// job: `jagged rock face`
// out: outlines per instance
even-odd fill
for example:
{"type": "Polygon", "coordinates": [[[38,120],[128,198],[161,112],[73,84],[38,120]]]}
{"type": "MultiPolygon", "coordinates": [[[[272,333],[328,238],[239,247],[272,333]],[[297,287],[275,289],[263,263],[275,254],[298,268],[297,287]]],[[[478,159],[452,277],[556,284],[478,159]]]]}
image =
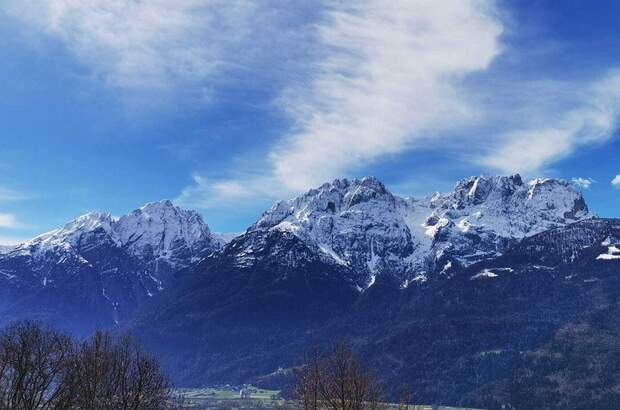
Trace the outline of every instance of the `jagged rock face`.
{"type": "Polygon", "coordinates": [[[519,175],[509,177],[474,177],[458,182],[453,193],[434,197],[429,204],[438,211],[433,212],[433,217],[439,219],[443,217],[459,223],[462,231],[481,228],[495,232],[498,236],[518,239],[584,219],[592,217],[580,193],[565,181],[548,179],[537,179],[524,183],[519,175]]]}
{"type": "Polygon", "coordinates": [[[368,286],[376,274],[385,271],[397,271],[420,245],[412,237],[403,216],[402,212],[407,206],[404,200],[393,195],[375,178],[365,178],[361,180],[337,180],[330,184],[325,184],[296,199],[280,202],[262,216],[259,221],[249,228],[250,233],[277,231],[288,232],[300,238],[324,260],[351,268],[360,274],[357,285],[361,288],[368,286]]]}
{"type": "Polygon", "coordinates": [[[616,274],[620,265],[620,220],[595,218],[578,222],[567,226],[548,230],[521,240],[499,257],[481,262],[468,268],[467,279],[478,282],[483,282],[489,280],[517,278],[526,274],[539,274],[543,277],[552,274],[561,282],[589,282],[591,277],[599,277],[606,273],[616,274]]]}
{"type": "Polygon", "coordinates": [[[592,217],[581,195],[567,182],[556,180],[535,180],[524,183],[519,175],[508,177],[474,177],[457,182],[454,192],[421,199],[401,198],[390,193],[381,182],[370,176],[361,180],[335,180],[294,199],[279,202],[248,229],[248,232],[286,231],[300,238],[326,260],[348,267],[358,273],[357,287],[361,290],[373,284],[377,274],[388,273],[399,278],[406,288],[412,281],[423,282],[434,274],[448,274],[456,265],[467,266],[485,259],[497,256],[516,241],[543,231],[592,217]]]}
{"type": "Polygon", "coordinates": [[[213,235],[198,213],[180,209],[168,201],[147,204],[127,215],[117,218],[101,213],[90,213],[80,217],[61,228],[42,235],[8,250],[0,254],[0,281],[4,282],[6,299],[3,307],[9,309],[10,301],[15,301],[14,310],[17,306],[35,311],[55,310],[58,306],[70,313],[80,312],[82,303],[85,322],[90,320],[91,326],[117,323],[126,318],[147,299],[168,287],[174,273],[189,266],[196,261],[221,248],[224,244],[213,235]],[[43,303],[48,297],[52,306],[41,306],[35,308],[39,302],[43,303]]]}
{"type": "Polygon", "coordinates": [[[221,244],[217,238],[212,235],[207,225],[199,214],[194,211],[181,209],[172,205],[169,200],[157,203],[151,203],[124,216],[113,222],[112,227],[112,236],[132,254],[137,256],[144,260],[163,260],[173,266],[186,265],[193,259],[202,256],[205,252],[219,248],[221,244]]]}
{"type": "Polygon", "coordinates": [[[424,224],[428,233],[433,236],[433,249],[435,260],[448,259],[444,267],[457,263],[464,267],[501,254],[517,241],[550,229],[565,226],[578,221],[591,218],[595,215],[590,213],[581,194],[565,181],[546,179],[537,179],[524,183],[519,175],[507,177],[474,177],[458,182],[453,193],[441,195],[437,194],[423,201],[432,212],[424,224]]]}
{"type": "Polygon", "coordinates": [[[578,269],[582,268],[584,264],[588,265],[595,264],[603,266],[618,266],[613,263],[620,263],[620,221],[611,219],[592,219],[561,228],[549,230],[532,237],[527,238],[508,251],[505,256],[512,264],[521,263],[528,263],[546,269],[553,267],[574,266],[578,269]]]}

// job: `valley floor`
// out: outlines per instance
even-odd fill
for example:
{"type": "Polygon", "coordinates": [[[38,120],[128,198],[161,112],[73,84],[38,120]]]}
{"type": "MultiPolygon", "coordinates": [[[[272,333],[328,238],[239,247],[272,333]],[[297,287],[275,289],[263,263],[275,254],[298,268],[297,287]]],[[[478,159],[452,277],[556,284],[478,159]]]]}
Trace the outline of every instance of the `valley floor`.
{"type": "MultiPolygon", "coordinates": [[[[229,386],[214,388],[201,388],[191,389],[187,388],[177,389],[176,393],[183,408],[195,410],[220,410],[233,409],[237,410],[262,409],[285,409],[296,410],[300,408],[295,401],[285,400],[281,397],[280,391],[276,390],[268,390],[257,388],[253,386],[245,386],[237,388],[229,386]],[[244,398],[241,398],[242,391],[245,391],[244,398]]],[[[398,409],[396,408],[411,410],[480,410],[482,409],[464,408],[426,405],[411,405],[407,407],[398,407],[398,405],[387,404],[386,410],[398,409]]]]}

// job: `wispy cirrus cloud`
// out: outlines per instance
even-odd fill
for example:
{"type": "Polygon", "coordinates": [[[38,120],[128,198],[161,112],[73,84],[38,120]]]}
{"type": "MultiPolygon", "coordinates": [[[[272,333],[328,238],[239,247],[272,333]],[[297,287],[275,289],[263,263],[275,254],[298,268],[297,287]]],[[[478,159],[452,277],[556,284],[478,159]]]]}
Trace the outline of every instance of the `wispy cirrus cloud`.
{"type": "MultiPolygon", "coordinates": [[[[581,82],[561,84],[555,84],[554,95],[567,96],[566,90],[571,90],[572,97],[577,101],[565,108],[563,98],[558,98],[555,106],[549,107],[539,102],[538,108],[543,114],[542,122],[530,123],[525,118],[523,127],[501,132],[478,159],[479,163],[492,169],[504,172],[513,172],[534,173],[553,162],[567,157],[578,149],[587,147],[610,140],[617,129],[620,112],[620,72],[612,71],[601,79],[588,83],[581,82]]],[[[534,100],[529,103],[536,107],[538,101],[534,100]]]]}
{"type": "Polygon", "coordinates": [[[139,94],[159,90],[187,90],[194,95],[208,96],[218,80],[255,82],[256,75],[270,77],[271,94],[279,95],[276,106],[290,121],[290,129],[274,141],[266,141],[268,156],[259,160],[262,173],[235,173],[216,179],[198,173],[177,198],[185,204],[207,206],[259,197],[288,195],[402,153],[415,153],[418,148],[453,151],[453,158],[493,171],[534,173],[582,148],[607,141],[615,133],[620,97],[620,75],[613,72],[600,79],[561,83],[548,81],[553,99],[540,90],[528,96],[522,95],[529,85],[526,80],[516,80],[507,88],[489,86],[480,81],[475,89],[466,79],[493,70],[493,63],[512,51],[503,44],[504,23],[494,0],[416,0],[336,2],[316,2],[310,23],[291,24],[291,16],[305,15],[299,2],[288,2],[278,9],[273,2],[208,0],[150,1],[120,0],[8,0],[0,4],[0,9],[36,31],[59,41],[82,64],[112,88],[139,94]],[[527,105],[536,116],[523,115],[520,105],[527,105]],[[229,74],[236,70],[245,72],[243,81],[229,74]],[[477,94],[487,94],[486,105],[473,97],[477,94]],[[561,97],[570,91],[573,95],[570,105],[561,97]],[[467,130],[467,137],[454,133],[461,128],[467,130]]]}
{"type": "MultiPolygon", "coordinates": [[[[504,26],[493,1],[477,0],[406,1],[389,3],[367,0],[327,6],[314,27],[314,49],[306,78],[285,88],[278,103],[291,120],[291,129],[273,143],[269,154],[262,164],[263,173],[216,179],[204,178],[184,190],[184,200],[201,193],[213,207],[220,198],[225,202],[269,195],[286,196],[388,159],[390,155],[415,154],[418,149],[445,151],[457,161],[471,164],[484,172],[536,174],[578,151],[606,142],[614,136],[620,111],[620,72],[611,66],[595,75],[563,81],[540,75],[534,78],[521,78],[501,70],[492,71],[494,62],[515,51],[503,44],[504,26]],[[474,74],[483,79],[473,83],[466,81],[474,74]]],[[[574,183],[586,188],[592,183],[581,179],[574,183]]]]}
{"type": "Polygon", "coordinates": [[[440,0],[432,2],[421,0],[400,0],[388,3],[376,0],[328,4],[313,28],[313,53],[305,79],[286,86],[277,104],[291,119],[291,130],[274,143],[263,165],[264,173],[212,182],[209,178],[194,178],[194,185],[186,188],[180,198],[187,204],[192,197],[206,197],[207,201],[192,201],[213,204],[220,198],[225,202],[244,196],[271,194],[281,197],[348,173],[353,169],[393,154],[401,153],[438,136],[442,131],[466,122],[477,115],[477,107],[469,101],[468,91],[461,87],[461,82],[467,75],[486,69],[501,51],[500,38],[503,27],[495,12],[495,2],[483,0],[440,0]]]}
{"type": "Polygon", "coordinates": [[[460,87],[460,80],[470,73],[485,69],[500,52],[499,38],[502,32],[502,25],[495,15],[493,2],[472,0],[409,1],[405,0],[387,3],[377,0],[337,4],[329,9],[324,20],[317,27],[319,42],[324,51],[322,57],[314,63],[312,77],[308,84],[288,89],[282,99],[282,104],[295,123],[294,132],[282,138],[270,155],[274,176],[292,189],[299,190],[334,177],[367,162],[409,149],[430,135],[460,123],[475,114],[475,107],[470,105],[466,94],[460,87]]]}
{"type": "Polygon", "coordinates": [[[0,10],[21,21],[29,27],[58,41],[96,76],[110,86],[123,90],[153,91],[189,87],[208,93],[209,85],[204,81],[221,72],[222,66],[230,63],[231,52],[248,33],[257,3],[252,1],[232,0],[180,0],[172,2],[165,0],[138,1],[132,0],[61,0],[45,1],[23,0],[6,0],[0,6],[0,10]]]}

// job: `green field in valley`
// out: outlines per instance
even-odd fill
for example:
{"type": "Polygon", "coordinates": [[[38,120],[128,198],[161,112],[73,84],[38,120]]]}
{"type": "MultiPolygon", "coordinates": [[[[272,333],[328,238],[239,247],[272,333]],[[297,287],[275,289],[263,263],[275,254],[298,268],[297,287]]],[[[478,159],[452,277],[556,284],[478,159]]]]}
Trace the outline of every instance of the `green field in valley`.
{"type": "MultiPolygon", "coordinates": [[[[249,385],[238,387],[228,386],[209,388],[200,388],[178,389],[175,391],[183,408],[197,410],[234,409],[238,410],[255,409],[297,409],[299,408],[294,401],[286,400],[282,399],[280,390],[270,390],[262,389],[249,385]]],[[[410,405],[406,410],[477,410],[473,409],[440,406],[422,405],[410,405]]],[[[398,405],[386,405],[387,409],[397,409],[398,405]]]]}
{"type": "Polygon", "coordinates": [[[289,408],[294,408],[294,403],[287,404],[287,402],[281,398],[279,390],[269,390],[257,388],[253,386],[247,385],[236,388],[231,386],[208,388],[186,389],[177,389],[176,392],[183,407],[189,409],[201,410],[206,409],[250,409],[261,408],[266,409],[289,408]]]}

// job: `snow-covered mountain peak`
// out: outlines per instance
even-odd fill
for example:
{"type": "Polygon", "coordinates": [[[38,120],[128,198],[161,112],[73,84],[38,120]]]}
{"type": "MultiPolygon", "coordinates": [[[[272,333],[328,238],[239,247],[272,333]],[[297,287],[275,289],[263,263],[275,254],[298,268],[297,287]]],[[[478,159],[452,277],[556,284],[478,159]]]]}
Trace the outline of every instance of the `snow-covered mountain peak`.
{"type": "Polygon", "coordinates": [[[452,192],[442,194],[438,193],[422,199],[404,198],[393,195],[377,178],[369,177],[358,180],[339,179],[310,190],[299,197],[277,203],[249,228],[248,232],[283,231],[293,234],[328,259],[355,269],[363,280],[357,284],[362,288],[371,284],[376,274],[387,271],[407,279],[424,278],[428,272],[436,270],[446,271],[443,266],[467,265],[502,253],[510,243],[546,230],[592,217],[580,193],[564,180],[542,179],[524,182],[520,175],[508,176],[475,176],[459,181],[452,192]]]}
{"type": "Polygon", "coordinates": [[[168,200],[157,202],[149,203],[125,216],[120,217],[114,224],[114,236],[121,244],[138,253],[152,253],[153,258],[167,257],[179,247],[186,247],[193,251],[199,251],[213,241],[209,228],[200,215],[195,211],[181,209],[168,200]]]}
{"type": "Polygon", "coordinates": [[[422,224],[426,234],[434,236],[447,229],[458,229],[464,232],[487,230],[508,238],[519,238],[561,225],[592,217],[581,194],[569,182],[553,179],[536,179],[525,183],[519,174],[509,176],[475,176],[458,181],[453,192],[442,194],[436,193],[430,197],[418,200],[413,198],[405,199],[395,196],[376,178],[368,177],[358,180],[338,179],[330,183],[326,183],[294,199],[278,202],[257,221],[249,230],[272,229],[290,230],[300,236],[315,236],[316,224],[325,224],[324,219],[332,220],[342,218],[351,221],[360,216],[378,223],[390,217],[407,220],[408,226],[418,231],[422,224]],[[426,214],[419,224],[421,214],[426,214]],[[439,225],[437,229],[426,229],[439,225]]]}
{"type": "MultiPolygon", "coordinates": [[[[164,199],[164,200],[152,202],[147,203],[141,207],[133,211],[132,213],[141,213],[152,214],[156,215],[159,214],[172,213],[182,211],[182,209],[174,205],[172,201],[168,199],[164,199]]],[[[191,212],[195,213],[195,211],[187,210],[187,212],[191,212]]]]}
{"type": "Polygon", "coordinates": [[[512,176],[476,176],[461,180],[456,184],[453,195],[454,201],[453,206],[456,208],[462,208],[471,205],[478,205],[488,200],[499,200],[509,197],[524,185],[519,174],[512,176]]]}
{"type": "Polygon", "coordinates": [[[71,233],[79,231],[91,231],[102,227],[105,231],[110,232],[112,228],[111,227],[114,222],[114,218],[109,213],[93,212],[88,213],[80,216],[74,220],[67,223],[61,230],[64,233],[71,233]]]}
{"type": "Polygon", "coordinates": [[[402,266],[412,254],[414,248],[420,245],[412,238],[401,208],[409,207],[406,201],[393,195],[380,181],[373,177],[367,177],[360,180],[339,179],[310,190],[297,198],[278,202],[253,225],[249,228],[248,232],[282,231],[291,233],[299,238],[322,257],[327,260],[354,268],[360,275],[356,282],[362,289],[369,285],[376,274],[386,270],[397,270],[396,265],[402,266]]]}
{"type": "Polygon", "coordinates": [[[518,174],[510,177],[484,176],[471,177],[458,182],[453,193],[436,196],[427,201],[436,209],[431,216],[430,221],[450,220],[463,231],[480,230],[492,231],[500,236],[512,238],[520,238],[572,222],[593,217],[580,193],[568,182],[555,179],[535,179],[525,183],[518,174]]]}
{"type": "Polygon", "coordinates": [[[146,204],[124,216],[114,217],[107,213],[92,212],[81,216],[59,228],[39,236],[0,254],[0,280],[7,278],[20,286],[28,286],[37,291],[41,289],[54,289],[95,305],[105,319],[117,323],[132,312],[147,299],[169,287],[176,279],[175,273],[192,265],[197,261],[222,248],[224,239],[213,235],[198,212],[181,209],[168,200],[146,204]]]}
{"type": "Polygon", "coordinates": [[[93,212],[89,212],[67,223],[61,228],[40,235],[22,244],[16,246],[10,251],[17,251],[21,253],[29,253],[34,250],[44,252],[56,248],[60,248],[69,250],[77,246],[83,236],[100,229],[108,235],[112,233],[115,220],[109,213],[93,212]]]}
{"type": "Polygon", "coordinates": [[[385,187],[380,181],[373,177],[366,177],[359,181],[355,180],[352,185],[353,189],[350,189],[345,196],[345,202],[348,208],[364,202],[368,202],[373,200],[386,201],[393,203],[394,201],[394,197],[385,187]]]}
{"type": "MultiPolygon", "coordinates": [[[[512,244],[521,239],[549,229],[592,217],[581,194],[567,182],[553,179],[540,179],[524,182],[519,175],[507,176],[476,176],[459,181],[452,192],[417,199],[396,197],[376,178],[338,179],[320,186],[292,199],[278,202],[247,230],[245,240],[238,243],[241,249],[239,262],[247,265],[248,255],[257,255],[267,239],[278,242],[278,250],[286,249],[292,235],[306,246],[312,254],[327,262],[345,266],[357,276],[353,280],[362,290],[373,284],[375,276],[387,272],[410,284],[412,280],[424,281],[434,273],[450,275],[449,271],[459,265],[466,266],[501,254],[512,244]]],[[[181,209],[168,200],[146,204],[126,215],[116,218],[104,213],[90,213],[80,217],[61,228],[38,237],[9,251],[26,255],[51,257],[71,255],[74,259],[89,264],[99,248],[111,249],[129,257],[148,272],[156,272],[152,279],[158,290],[174,272],[223,247],[228,238],[212,233],[198,212],[181,209]]],[[[281,263],[297,263],[295,255],[281,263]]]]}
{"type": "Polygon", "coordinates": [[[68,251],[79,254],[79,248],[90,242],[104,240],[124,249],[130,253],[145,260],[165,259],[174,264],[182,260],[188,261],[205,253],[220,248],[223,244],[221,239],[213,236],[200,214],[194,211],[181,209],[168,200],[146,204],[126,215],[116,218],[107,213],[93,212],[81,216],[67,223],[64,227],[48,232],[18,246],[14,249],[23,254],[43,254],[48,251],[68,251]]]}
{"type": "MultiPolygon", "coordinates": [[[[301,196],[276,203],[269,211],[265,212],[257,222],[249,228],[249,231],[259,229],[272,228],[281,223],[286,221],[290,222],[294,221],[304,225],[310,224],[315,217],[327,215],[339,215],[344,212],[358,210],[369,205],[370,202],[394,205],[395,198],[380,181],[373,177],[366,177],[360,180],[337,179],[330,183],[326,183],[315,189],[311,189],[301,196]]],[[[376,209],[377,215],[381,209],[376,209]]]]}

